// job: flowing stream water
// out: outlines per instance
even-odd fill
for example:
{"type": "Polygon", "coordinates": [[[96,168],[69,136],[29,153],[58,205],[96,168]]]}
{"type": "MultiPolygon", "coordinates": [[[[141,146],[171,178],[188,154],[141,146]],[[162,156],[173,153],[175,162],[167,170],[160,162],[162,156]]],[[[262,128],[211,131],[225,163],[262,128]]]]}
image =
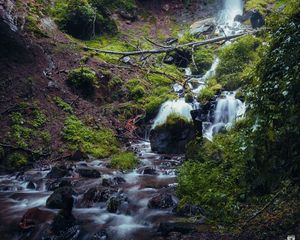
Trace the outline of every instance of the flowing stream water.
{"type": "MultiPolygon", "coordinates": [[[[131,147],[136,153],[140,161],[139,167],[133,171],[121,172],[108,167],[105,160],[94,160],[87,162],[74,162],[66,163],[69,173],[64,179],[71,182],[75,200],[73,214],[80,225],[79,239],[123,239],[153,239],[161,222],[171,222],[178,218],[173,210],[178,202],[175,194],[176,182],[176,169],[182,162],[185,156],[179,155],[164,155],[151,152],[150,142],[142,141],[137,143],[133,143],[131,147]],[[114,197],[121,201],[116,212],[107,211],[107,200],[85,203],[88,191],[95,188],[107,195],[108,199],[114,197]],[[83,166],[96,170],[102,173],[101,178],[81,178],[75,170],[83,166]],[[164,206],[156,207],[151,207],[150,200],[162,196],[167,196],[162,202],[164,206]]],[[[27,239],[43,239],[44,232],[53,217],[59,211],[46,208],[46,201],[52,193],[47,186],[52,180],[46,177],[52,166],[38,167],[24,173],[0,176],[0,201],[1,205],[0,218],[0,232],[2,240],[27,239]],[[25,212],[33,207],[37,207],[43,211],[41,219],[36,218],[37,223],[42,223],[33,233],[20,231],[19,224],[25,212]],[[34,183],[34,189],[28,189],[28,183],[34,183]]],[[[236,117],[244,115],[245,104],[235,98],[235,93],[225,92],[218,97],[213,122],[208,122],[204,135],[209,139],[223,128],[233,123],[236,117]]],[[[190,111],[200,106],[196,101],[192,104],[185,103],[184,98],[174,101],[168,101],[162,105],[159,113],[154,122],[153,127],[164,122],[170,113],[177,113],[191,119],[190,111]]],[[[239,0],[225,0],[223,8],[219,16],[219,29],[223,28],[226,34],[235,29],[239,30],[233,20],[234,16],[242,13],[243,1],[239,0]]],[[[216,58],[209,71],[202,78],[196,78],[199,82],[200,86],[192,90],[196,96],[204,85],[206,80],[213,75],[220,59],[216,58]]],[[[173,89],[181,91],[178,86],[173,89]]],[[[62,238],[50,238],[54,239],[64,239],[62,238]]]]}

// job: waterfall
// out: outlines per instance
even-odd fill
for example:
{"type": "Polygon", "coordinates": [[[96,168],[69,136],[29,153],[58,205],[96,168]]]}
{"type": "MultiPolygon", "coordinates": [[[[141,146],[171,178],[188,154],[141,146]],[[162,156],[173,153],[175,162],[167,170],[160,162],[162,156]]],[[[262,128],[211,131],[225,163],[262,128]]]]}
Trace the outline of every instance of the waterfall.
{"type": "Polygon", "coordinates": [[[164,103],[162,105],[157,116],[154,121],[153,126],[152,124],[152,129],[159,125],[160,125],[166,122],[167,117],[171,114],[174,113],[186,118],[188,120],[192,120],[192,118],[190,112],[190,111],[194,109],[192,107],[190,104],[186,103],[184,98],[178,99],[180,100],[167,101],[164,103]]]}
{"type": "Polygon", "coordinates": [[[204,136],[208,139],[211,140],[213,136],[214,135],[219,132],[223,129],[226,128],[230,128],[237,118],[243,117],[245,113],[246,108],[244,103],[238,99],[235,98],[235,92],[223,92],[217,101],[217,105],[214,114],[214,122],[208,126],[207,130],[204,132],[204,136]]]}

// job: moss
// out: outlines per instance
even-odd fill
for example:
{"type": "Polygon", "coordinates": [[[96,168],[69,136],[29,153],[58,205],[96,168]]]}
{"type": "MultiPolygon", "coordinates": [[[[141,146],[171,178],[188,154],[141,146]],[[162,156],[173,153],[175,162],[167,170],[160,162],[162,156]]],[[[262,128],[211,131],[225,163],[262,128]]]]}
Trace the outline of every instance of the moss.
{"type": "Polygon", "coordinates": [[[95,89],[99,87],[97,75],[95,71],[87,67],[80,67],[70,71],[68,75],[67,82],[73,89],[79,92],[85,96],[86,97],[91,97],[94,95],[95,89]]]}
{"type": "Polygon", "coordinates": [[[53,99],[57,106],[61,108],[61,109],[67,113],[73,113],[73,109],[71,105],[67,103],[61,98],[57,96],[53,98],[53,99]]]}
{"type": "Polygon", "coordinates": [[[108,157],[113,154],[118,152],[119,144],[113,133],[110,129],[104,128],[98,130],[88,127],[82,123],[79,119],[74,116],[71,116],[66,119],[63,134],[64,139],[68,142],[70,149],[75,150],[79,149],[84,152],[98,158],[108,157]]]}
{"type": "Polygon", "coordinates": [[[110,165],[113,167],[123,170],[127,170],[132,169],[138,164],[138,160],[134,153],[130,152],[121,152],[121,153],[114,155],[111,160],[110,165]]]}
{"type": "Polygon", "coordinates": [[[214,58],[214,52],[212,48],[204,47],[200,47],[194,53],[193,52],[195,65],[194,64],[190,64],[190,66],[192,73],[196,75],[199,74],[204,74],[211,66],[213,62],[214,58]]]}
{"type": "Polygon", "coordinates": [[[276,2],[275,0],[250,0],[246,1],[245,7],[246,11],[250,10],[255,9],[264,14],[267,12],[267,8],[269,4],[276,2]]]}
{"type": "Polygon", "coordinates": [[[28,165],[28,156],[26,154],[19,152],[15,152],[13,153],[8,155],[7,160],[6,160],[4,165],[6,170],[10,171],[19,170],[23,167],[27,165],[28,165]]]}
{"type": "Polygon", "coordinates": [[[33,116],[33,120],[29,123],[35,128],[39,128],[45,125],[46,121],[47,121],[47,117],[46,116],[42,111],[38,109],[34,109],[32,114],[33,116]]]}
{"type": "Polygon", "coordinates": [[[46,33],[43,32],[38,26],[39,26],[38,19],[38,18],[32,15],[30,15],[26,17],[25,22],[25,28],[26,30],[31,32],[38,37],[47,37],[46,33]]]}
{"type": "Polygon", "coordinates": [[[39,134],[39,136],[41,139],[45,144],[49,144],[51,141],[51,136],[49,132],[47,131],[41,131],[39,134]]]}
{"type": "Polygon", "coordinates": [[[142,85],[138,79],[132,79],[127,82],[126,86],[129,91],[130,98],[134,100],[137,100],[141,98],[145,95],[145,89],[143,85],[142,85]]]}
{"type": "Polygon", "coordinates": [[[215,95],[215,91],[214,91],[210,88],[208,87],[206,87],[202,89],[201,90],[199,93],[198,97],[197,97],[199,102],[202,104],[204,104],[212,100],[215,95]]]}
{"type": "Polygon", "coordinates": [[[246,66],[254,65],[258,59],[259,55],[258,52],[258,48],[261,44],[261,40],[251,35],[247,36],[244,36],[237,41],[232,44],[225,47],[220,50],[219,55],[220,61],[218,66],[216,70],[216,78],[219,83],[227,90],[231,91],[236,89],[242,86],[243,82],[243,71],[248,68],[246,66]]]}
{"type": "Polygon", "coordinates": [[[186,93],[185,96],[185,102],[190,103],[192,103],[194,100],[193,94],[189,92],[190,93],[186,93]]]}

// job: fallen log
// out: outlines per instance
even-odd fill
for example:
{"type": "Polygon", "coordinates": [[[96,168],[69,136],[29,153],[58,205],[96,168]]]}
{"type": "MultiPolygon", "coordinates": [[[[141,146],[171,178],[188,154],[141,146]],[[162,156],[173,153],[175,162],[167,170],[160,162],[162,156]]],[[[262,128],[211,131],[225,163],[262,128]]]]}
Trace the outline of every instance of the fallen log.
{"type": "Polygon", "coordinates": [[[129,56],[147,54],[154,54],[167,53],[175,50],[180,48],[189,47],[195,48],[201,46],[205,45],[219,42],[224,41],[226,41],[246,35],[255,33],[258,31],[254,31],[246,32],[233,35],[229,36],[223,36],[205,40],[204,41],[200,41],[192,42],[175,46],[167,46],[159,48],[147,50],[141,50],[125,52],[116,51],[108,50],[93,48],[85,46],[82,48],[85,50],[91,50],[95,51],[99,53],[111,54],[116,55],[129,56]]]}

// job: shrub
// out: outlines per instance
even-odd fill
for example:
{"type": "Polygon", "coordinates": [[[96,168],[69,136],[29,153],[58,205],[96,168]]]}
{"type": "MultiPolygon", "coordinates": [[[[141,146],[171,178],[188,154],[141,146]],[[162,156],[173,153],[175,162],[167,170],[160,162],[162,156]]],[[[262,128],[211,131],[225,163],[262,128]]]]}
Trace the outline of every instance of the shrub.
{"type": "Polygon", "coordinates": [[[81,92],[85,97],[93,96],[94,93],[96,88],[98,88],[98,80],[96,72],[89,68],[85,67],[79,67],[81,68],[74,69],[69,72],[67,80],[68,84],[72,87],[77,91],[81,92]]]}
{"type": "Polygon", "coordinates": [[[123,170],[127,170],[132,169],[138,164],[138,160],[134,153],[130,152],[124,152],[117,154],[112,157],[110,164],[113,167],[123,170]]]}
{"type": "Polygon", "coordinates": [[[79,149],[84,152],[98,158],[102,158],[107,157],[118,152],[119,144],[115,137],[113,132],[109,129],[104,128],[99,130],[96,130],[86,126],[77,118],[75,116],[71,116],[66,119],[63,134],[64,139],[69,143],[69,148],[73,150],[79,149]]]}
{"type": "Polygon", "coordinates": [[[185,102],[190,103],[192,103],[194,100],[193,94],[189,92],[190,93],[186,93],[185,96],[185,102]]]}

